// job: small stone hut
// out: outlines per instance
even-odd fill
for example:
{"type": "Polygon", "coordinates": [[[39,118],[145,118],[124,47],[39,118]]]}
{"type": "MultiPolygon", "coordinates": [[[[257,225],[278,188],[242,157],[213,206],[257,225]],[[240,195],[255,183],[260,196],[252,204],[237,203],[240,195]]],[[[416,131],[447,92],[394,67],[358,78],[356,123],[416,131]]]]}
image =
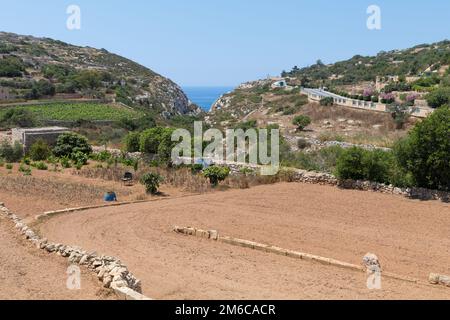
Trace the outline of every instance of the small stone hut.
{"type": "Polygon", "coordinates": [[[51,146],[55,145],[58,138],[61,134],[69,131],[69,129],[64,127],[42,127],[40,128],[18,128],[12,129],[12,143],[19,142],[24,146],[24,151],[27,152],[33,144],[35,142],[40,139],[45,141],[51,146]]]}

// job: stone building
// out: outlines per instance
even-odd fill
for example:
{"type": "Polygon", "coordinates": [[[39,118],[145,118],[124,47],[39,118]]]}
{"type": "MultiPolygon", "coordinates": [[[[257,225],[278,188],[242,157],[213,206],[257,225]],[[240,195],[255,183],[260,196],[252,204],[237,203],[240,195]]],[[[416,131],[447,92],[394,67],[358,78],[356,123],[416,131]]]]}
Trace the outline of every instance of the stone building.
{"type": "Polygon", "coordinates": [[[61,134],[69,131],[69,129],[64,127],[42,127],[40,128],[18,128],[12,129],[12,143],[19,142],[24,146],[24,151],[27,152],[33,144],[35,142],[40,139],[45,141],[51,146],[55,145],[58,138],[61,134]]]}

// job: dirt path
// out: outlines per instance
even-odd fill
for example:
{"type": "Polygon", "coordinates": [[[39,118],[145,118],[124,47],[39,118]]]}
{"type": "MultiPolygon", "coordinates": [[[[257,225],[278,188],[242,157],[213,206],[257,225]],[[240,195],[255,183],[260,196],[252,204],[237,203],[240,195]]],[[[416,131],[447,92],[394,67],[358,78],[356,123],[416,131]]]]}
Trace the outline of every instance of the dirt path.
{"type": "Polygon", "coordinates": [[[222,244],[177,235],[171,232],[171,227],[177,225],[219,230],[223,234],[334,258],[358,264],[367,252],[374,252],[380,257],[384,270],[420,278],[425,282],[430,272],[450,274],[450,207],[440,202],[420,202],[376,193],[340,190],[333,187],[293,183],[273,185],[158,202],[95,210],[55,217],[41,226],[41,232],[51,240],[75,243],[87,249],[120,257],[143,283],[144,294],[159,299],[371,299],[450,299],[450,291],[446,288],[417,285],[384,279],[382,291],[367,291],[365,275],[358,273],[229,246],[222,244]]]}
{"type": "Polygon", "coordinates": [[[93,274],[82,269],[81,286],[81,290],[68,290],[66,285],[67,277],[66,271],[68,266],[64,259],[48,255],[37,249],[18,236],[11,222],[6,220],[4,217],[0,217],[0,282],[1,286],[0,295],[0,299],[7,300],[79,300],[115,299],[114,295],[103,289],[100,283],[93,274]]]}

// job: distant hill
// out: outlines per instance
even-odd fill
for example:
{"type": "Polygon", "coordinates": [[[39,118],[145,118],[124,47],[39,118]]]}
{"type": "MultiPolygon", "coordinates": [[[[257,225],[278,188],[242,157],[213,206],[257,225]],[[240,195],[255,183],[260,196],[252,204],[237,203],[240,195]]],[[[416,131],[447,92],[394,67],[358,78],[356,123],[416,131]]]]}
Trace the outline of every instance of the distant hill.
{"type": "Polygon", "coordinates": [[[18,35],[10,33],[0,32],[0,88],[7,90],[9,98],[24,99],[37,99],[52,96],[72,96],[76,95],[91,98],[105,98],[112,99],[132,107],[144,109],[167,118],[180,115],[196,115],[202,112],[199,107],[190,104],[188,99],[180,87],[170,80],[137,63],[102,49],[74,46],[54,39],[18,35]]]}
{"type": "Polygon", "coordinates": [[[294,77],[299,79],[303,85],[315,86],[324,85],[345,85],[358,83],[364,81],[375,81],[377,76],[391,76],[393,75],[407,77],[421,76],[425,74],[436,73],[441,72],[450,65],[450,41],[447,40],[432,44],[423,44],[404,50],[383,51],[375,56],[365,56],[357,55],[348,60],[338,62],[328,65],[323,64],[320,60],[315,64],[311,66],[303,68],[294,67],[291,71],[281,73],[285,77],[294,77]]]}

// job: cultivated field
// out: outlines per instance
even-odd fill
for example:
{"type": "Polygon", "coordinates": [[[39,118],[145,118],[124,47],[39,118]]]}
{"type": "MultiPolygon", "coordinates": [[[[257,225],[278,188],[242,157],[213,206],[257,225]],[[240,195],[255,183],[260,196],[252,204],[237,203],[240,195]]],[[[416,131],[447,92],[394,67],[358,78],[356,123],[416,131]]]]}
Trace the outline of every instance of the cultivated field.
{"type": "Polygon", "coordinates": [[[448,204],[433,201],[422,202],[376,193],[342,190],[332,187],[293,183],[276,185],[261,186],[246,190],[238,190],[109,208],[98,209],[57,216],[39,225],[40,232],[53,241],[75,243],[88,250],[93,250],[120,257],[135,275],[142,280],[144,294],[157,299],[362,299],[391,299],[396,298],[415,299],[449,299],[448,288],[426,285],[429,273],[450,274],[450,208],[448,204]],[[422,284],[416,284],[383,278],[383,291],[367,291],[365,274],[323,265],[230,246],[225,244],[178,235],[171,231],[174,225],[218,230],[222,234],[332,258],[359,265],[364,255],[369,252],[377,254],[385,271],[420,279],[422,284]]]}
{"type": "Polygon", "coordinates": [[[125,118],[135,118],[139,116],[139,112],[119,105],[92,103],[54,103],[56,104],[40,105],[33,105],[17,106],[10,108],[0,108],[0,117],[10,109],[21,109],[30,111],[33,114],[39,119],[44,120],[52,120],[75,121],[80,119],[93,121],[96,120],[119,120],[125,118]]]}

